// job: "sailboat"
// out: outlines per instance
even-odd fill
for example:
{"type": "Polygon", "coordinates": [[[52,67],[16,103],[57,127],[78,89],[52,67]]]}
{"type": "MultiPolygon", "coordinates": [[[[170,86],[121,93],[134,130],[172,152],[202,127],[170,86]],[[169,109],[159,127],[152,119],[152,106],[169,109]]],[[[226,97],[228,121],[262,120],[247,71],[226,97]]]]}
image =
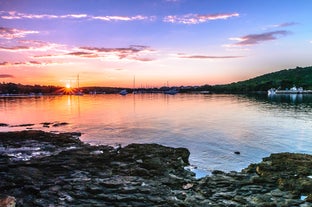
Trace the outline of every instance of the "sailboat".
{"type": "Polygon", "coordinates": [[[84,95],[82,91],[80,90],[79,85],[79,73],[77,76],[77,86],[76,90],[75,95],[80,96],[84,95]]]}
{"type": "Polygon", "coordinates": [[[167,86],[168,90],[164,91],[164,94],[174,95],[178,93],[179,91],[178,92],[177,88],[169,88],[169,83],[167,80],[167,86]]]}
{"type": "Polygon", "coordinates": [[[135,77],[134,75],[133,84],[133,94],[137,94],[137,91],[135,89],[135,77]]]}

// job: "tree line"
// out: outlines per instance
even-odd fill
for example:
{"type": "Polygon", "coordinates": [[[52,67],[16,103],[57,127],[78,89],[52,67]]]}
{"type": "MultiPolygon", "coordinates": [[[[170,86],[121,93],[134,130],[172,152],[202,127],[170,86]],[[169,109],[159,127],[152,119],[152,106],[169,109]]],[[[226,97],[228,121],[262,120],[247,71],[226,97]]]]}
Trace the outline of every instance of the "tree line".
{"type": "MultiPolygon", "coordinates": [[[[293,69],[287,69],[276,72],[270,73],[247,80],[228,84],[218,85],[209,85],[207,84],[202,86],[174,87],[185,93],[195,91],[209,91],[213,93],[243,93],[262,92],[266,92],[268,89],[273,88],[289,89],[294,86],[302,87],[306,90],[312,90],[312,66],[307,67],[297,67],[293,69]]],[[[4,83],[0,83],[0,94],[25,94],[34,93],[51,94],[56,93],[64,87],[54,86],[28,85],[17,84],[15,83],[6,83],[2,82],[4,83]]],[[[83,92],[87,93],[95,91],[99,92],[112,93],[118,93],[122,88],[106,87],[82,87],[83,92]]],[[[153,88],[153,91],[161,91],[167,89],[159,88],[153,88]]],[[[127,90],[133,90],[132,88],[127,90]]]]}

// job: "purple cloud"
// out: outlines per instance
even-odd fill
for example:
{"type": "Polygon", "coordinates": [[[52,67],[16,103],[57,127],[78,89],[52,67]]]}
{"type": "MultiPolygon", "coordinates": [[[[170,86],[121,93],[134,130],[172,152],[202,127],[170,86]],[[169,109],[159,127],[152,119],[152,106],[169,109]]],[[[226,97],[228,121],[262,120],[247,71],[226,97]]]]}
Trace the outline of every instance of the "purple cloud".
{"type": "Polygon", "coordinates": [[[252,34],[241,37],[235,38],[231,38],[229,39],[238,41],[237,43],[229,45],[227,45],[228,47],[245,46],[249,46],[261,43],[262,42],[273,40],[275,40],[283,36],[290,34],[290,32],[289,31],[279,30],[281,31],[276,31],[263,33],[259,34],[252,34]]]}
{"type": "Polygon", "coordinates": [[[16,46],[8,47],[0,46],[0,51],[15,51],[28,50],[31,48],[27,46],[16,46]]]}
{"type": "Polygon", "coordinates": [[[9,74],[0,74],[0,78],[14,78],[14,76],[9,74]]]}
{"type": "Polygon", "coordinates": [[[0,62],[0,67],[3,66],[28,66],[43,65],[47,65],[47,63],[44,63],[36,61],[29,61],[25,62],[0,62]]]}
{"type": "Polygon", "coordinates": [[[276,25],[276,27],[286,27],[291,26],[299,24],[295,22],[287,22],[285,23],[284,23],[276,25]]]}
{"type": "Polygon", "coordinates": [[[285,23],[270,25],[268,25],[262,29],[266,30],[274,28],[282,28],[292,26],[297,25],[300,23],[292,22],[283,22],[285,23]]]}
{"type": "Polygon", "coordinates": [[[94,53],[88,52],[70,52],[72,53],[68,53],[68,55],[76,56],[80,57],[93,58],[99,57],[100,56],[94,53]]]}
{"type": "Polygon", "coordinates": [[[133,60],[144,61],[151,61],[154,59],[146,57],[141,57],[138,55],[143,55],[152,51],[153,51],[150,47],[142,45],[131,45],[131,46],[123,48],[114,48],[94,47],[80,47],[81,50],[85,50],[82,52],[75,52],[75,54],[84,55],[85,58],[87,56],[86,55],[90,57],[97,57],[95,56],[101,57],[116,56],[120,59],[125,59],[125,58],[133,60]]]}

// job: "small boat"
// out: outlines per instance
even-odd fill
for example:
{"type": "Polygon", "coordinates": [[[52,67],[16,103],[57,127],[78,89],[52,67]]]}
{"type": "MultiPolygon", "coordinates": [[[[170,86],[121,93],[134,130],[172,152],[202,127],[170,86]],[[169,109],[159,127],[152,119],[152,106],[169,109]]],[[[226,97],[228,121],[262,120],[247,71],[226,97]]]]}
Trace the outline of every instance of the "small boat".
{"type": "Polygon", "coordinates": [[[268,95],[275,95],[276,93],[276,89],[274,88],[272,88],[268,90],[268,95]]]}
{"type": "Polygon", "coordinates": [[[74,93],[74,95],[79,96],[83,96],[85,94],[81,91],[78,91],[74,93]]]}
{"type": "Polygon", "coordinates": [[[278,89],[272,88],[268,90],[268,95],[283,94],[311,94],[312,92],[311,90],[303,90],[303,88],[301,87],[298,88],[295,86],[289,89],[283,90],[279,90],[279,87],[278,89]]]}
{"type": "Polygon", "coordinates": [[[174,95],[178,93],[179,91],[175,88],[171,89],[166,91],[164,91],[164,94],[174,95]]]}
{"type": "Polygon", "coordinates": [[[125,90],[121,90],[119,93],[120,95],[124,95],[123,96],[128,94],[127,90],[123,89],[125,90]]]}

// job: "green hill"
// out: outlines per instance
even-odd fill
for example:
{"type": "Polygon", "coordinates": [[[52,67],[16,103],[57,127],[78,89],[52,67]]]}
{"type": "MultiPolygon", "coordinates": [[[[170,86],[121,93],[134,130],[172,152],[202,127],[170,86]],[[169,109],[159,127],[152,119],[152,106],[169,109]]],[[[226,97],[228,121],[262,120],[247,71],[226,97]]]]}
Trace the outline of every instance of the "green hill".
{"type": "Polygon", "coordinates": [[[302,87],[306,90],[312,90],[312,66],[308,67],[298,67],[294,69],[287,69],[276,72],[271,73],[260,76],[244,81],[223,85],[219,85],[213,86],[213,91],[217,92],[240,93],[252,92],[261,91],[266,91],[271,88],[276,88],[281,87],[281,89],[292,88],[294,85],[298,87],[302,87]]]}

